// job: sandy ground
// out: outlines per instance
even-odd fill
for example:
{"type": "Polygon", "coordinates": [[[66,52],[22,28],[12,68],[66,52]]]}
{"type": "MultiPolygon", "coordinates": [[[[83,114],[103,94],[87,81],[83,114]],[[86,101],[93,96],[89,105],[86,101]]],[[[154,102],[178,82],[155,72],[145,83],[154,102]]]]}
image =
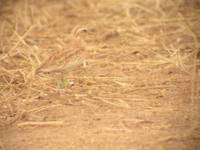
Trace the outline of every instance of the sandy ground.
{"type": "MultiPolygon", "coordinates": [[[[86,55],[86,66],[80,66],[63,74],[69,83],[64,89],[54,90],[46,89],[38,95],[24,99],[20,109],[25,110],[20,113],[10,114],[6,117],[9,121],[0,128],[0,150],[65,150],[70,149],[112,150],[200,150],[199,102],[198,89],[198,68],[193,65],[198,62],[199,56],[195,57],[196,48],[195,41],[200,39],[200,13],[197,0],[194,5],[186,1],[175,4],[171,1],[154,0],[136,1],[130,0],[120,1],[104,0],[98,1],[94,0],[54,1],[27,1],[19,0],[15,2],[2,2],[1,17],[1,28],[9,37],[13,30],[9,25],[16,25],[15,29],[21,36],[34,23],[33,29],[24,39],[25,43],[42,51],[60,49],[69,49],[64,39],[76,25],[88,31],[79,35],[84,42],[84,48],[86,55]],[[60,125],[53,124],[41,125],[45,122],[50,123],[53,121],[61,121],[60,125]],[[22,123],[36,123],[27,125],[22,123]]],[[[2,44],[7,50],[14,45],[9,41],[2,44]]],[[[21,101],[24,97],[20,97],[13,102],[21,101]]],[[[59,75],[48,75],[55,77],[59,79],[59,75]]],[[[0,112],[5,115],[6,110],[0,112]]],[[[2,40],[6,37],[3,33],[2,40]]],[[[13,39],[14,44],[17,39],[13,39]]]]}

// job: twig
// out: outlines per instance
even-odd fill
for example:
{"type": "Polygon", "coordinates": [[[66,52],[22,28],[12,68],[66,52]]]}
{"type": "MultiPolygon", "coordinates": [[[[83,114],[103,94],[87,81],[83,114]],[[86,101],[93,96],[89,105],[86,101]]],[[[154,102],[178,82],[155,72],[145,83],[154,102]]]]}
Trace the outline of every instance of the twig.
{"type": "Polygon", "coordinates": [[[28,113],[35,113],[49,109],[57,107],[60,107],[64,105],[58,104],[57,105],[45,106],[33,109],[28,111],[28,113]]]}
{"type": "Polygon", "coordinates": [[[63,121],[55,121],[41,122],[33,122],[29,121],[31,122],[27,122],[19,123],[18,122],[17,127],[23,127],[30,126],[35,127],[36,126],[40,127],[55,126],[63,126],[64,122],[63,124],[63,121]]]}

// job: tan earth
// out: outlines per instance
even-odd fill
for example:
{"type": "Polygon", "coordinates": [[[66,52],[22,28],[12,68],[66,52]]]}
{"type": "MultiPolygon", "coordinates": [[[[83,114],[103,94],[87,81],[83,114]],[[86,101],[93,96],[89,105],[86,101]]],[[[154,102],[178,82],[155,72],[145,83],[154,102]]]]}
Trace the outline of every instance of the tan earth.
{"type": "Polygon", "coordinates": [[[175,1],[157,0],[54,0],[18,0],[14,1],[7,0],[0,2],[0,92],[0,150],[114,150],[199,150],[200,146],[199,81],[199,65],[200,55],[199,51],[200,29],[200,0],[179,0],[175,1]]]}

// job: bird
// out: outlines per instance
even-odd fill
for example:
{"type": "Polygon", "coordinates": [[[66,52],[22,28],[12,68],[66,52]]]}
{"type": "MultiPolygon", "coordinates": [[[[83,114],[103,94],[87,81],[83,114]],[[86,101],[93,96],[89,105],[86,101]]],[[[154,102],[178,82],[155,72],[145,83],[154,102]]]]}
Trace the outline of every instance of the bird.
{"type": "Polygon", "coordinates": [[[86,32],[87,30],[87,28],[81,28],[77,26],[73,28],[70,34],[70,41],[67,47],[61,50],[57,50],[53,52],[36,68],[35,73],[52,73],[59,72],[61,73],[72,70],[82,65],[85,67],[86,67],[86,63],[85,59],[86,55],[85,52],[85,48],[83,44],[84,43],[82,39],[79,36],[81,32],[86,32]]]}

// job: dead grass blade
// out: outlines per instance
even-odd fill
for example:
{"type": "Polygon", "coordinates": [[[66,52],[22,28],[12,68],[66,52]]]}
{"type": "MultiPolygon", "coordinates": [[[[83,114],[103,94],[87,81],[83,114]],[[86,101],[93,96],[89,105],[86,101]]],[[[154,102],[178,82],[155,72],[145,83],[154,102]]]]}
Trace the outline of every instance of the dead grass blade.
{"type": "Polygon", "coordinates": [[[46,122],[27,122],[19,123],[18,122],[17,127],[21,128],[24,127],[59,127],[64,125],[64,122],[62,121],[48,121],[46,122]]]}

